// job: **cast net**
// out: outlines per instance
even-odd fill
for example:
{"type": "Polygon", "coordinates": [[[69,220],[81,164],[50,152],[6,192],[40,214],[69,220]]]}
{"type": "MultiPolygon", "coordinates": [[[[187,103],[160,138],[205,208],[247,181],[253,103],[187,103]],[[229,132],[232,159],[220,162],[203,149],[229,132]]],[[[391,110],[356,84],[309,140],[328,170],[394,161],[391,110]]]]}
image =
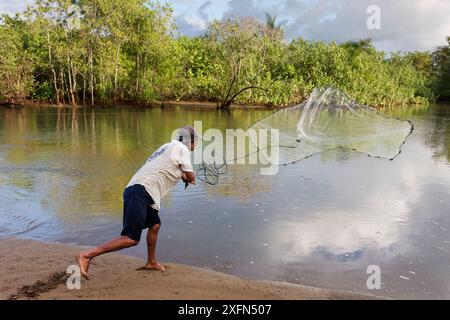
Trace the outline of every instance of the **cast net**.
{"type": "MultiPolygon", "coordinates": [[[[370,107],[358,103],[341,91],[333,88],[325,88],[323,89],[315,89],[307,101],[296,106],[280,110],[253,124],[249,129],[256,131],[264,129],[268,132],[273,129],[278,132],[279,139],[272,139],[269,145],[263,148],[270,148],[270,153],[278,152],[277,165],[286,165],[295,163],[325,151],[341,149],[364,154],[370,157],[393,160],[401,153],[401,149],[407,138],[415,130],[411,121],[387,116],[370,107]]],[[[211,184],[217,184],[220,174],[226,173],[226,165],[230,160],[225,155],[225,161],[221,162],[219,168],[215,163],[201,164],[199,172],[199,179],[211,184]]],[[[261,152],[261,145],[257,135],[249,135],[250,142],[257,146],[257,152],[261,152]]]]}

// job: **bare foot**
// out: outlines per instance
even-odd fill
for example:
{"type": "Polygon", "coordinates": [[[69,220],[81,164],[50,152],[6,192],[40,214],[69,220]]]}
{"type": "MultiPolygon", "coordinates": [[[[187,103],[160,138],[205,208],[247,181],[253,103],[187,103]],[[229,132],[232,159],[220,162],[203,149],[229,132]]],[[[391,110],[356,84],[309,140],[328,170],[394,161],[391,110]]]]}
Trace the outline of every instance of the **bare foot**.
{"type": "Polygon", "coordinates": [[[81,274],[84,277],[88,280],[89,280],[88,273],[90,259],[86,258],[80,253],[79,252],[76,256],[76,260],[78,263],[80,268],[81,274]]]}
{"type": "Polygon", "coordinates": [[[143,267],[138,269],[139,270],[154,270],[165,271],[166,269],[167,268],[157,262],[153,263],[149,263],[143,267]]]}

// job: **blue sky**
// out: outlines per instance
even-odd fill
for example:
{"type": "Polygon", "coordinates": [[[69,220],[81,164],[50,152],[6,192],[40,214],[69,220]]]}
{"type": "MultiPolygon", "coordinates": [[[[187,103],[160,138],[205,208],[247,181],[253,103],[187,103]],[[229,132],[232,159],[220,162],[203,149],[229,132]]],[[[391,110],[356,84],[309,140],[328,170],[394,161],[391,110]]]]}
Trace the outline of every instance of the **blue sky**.
{"type": "MultiPolygon", "coordinates": [[[[339,42],[363,38],[372,38],[377,48],[388,51],[425,50],[431,50],[438,46],[446,44],[445,37],[450,34],[450,0],[270,0],[160,0],[172,4],[176,23],[181,34],[196,35],[203,32],[208,22],[214,19],[221,19],[232,16],[239,17],[253,17],[264,22],[264,12],[277,14],[280,21],[286,19],[285,34],[287,40],[300,36],[312,40],[323,40],[328,41],[335,40],[339,42]],[[378,5],[381,11],[381,30],[369,30],[366,25],[368,17],[366,11],[369,5],[378,5]]],[[[24,8],[31,0],[0,0],[0,13],[15,13],[24,8]]]]}

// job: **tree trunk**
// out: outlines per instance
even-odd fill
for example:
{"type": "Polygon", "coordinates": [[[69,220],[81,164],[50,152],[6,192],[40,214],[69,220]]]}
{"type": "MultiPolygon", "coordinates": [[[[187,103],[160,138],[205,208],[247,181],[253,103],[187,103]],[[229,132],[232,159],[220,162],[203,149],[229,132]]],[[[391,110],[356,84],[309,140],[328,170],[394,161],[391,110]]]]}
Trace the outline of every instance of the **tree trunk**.
{"type": "Polygon", "coordinates": [[[86,106],[86,82],[85,75],[83,75],[83,106],[86,106]]]}
{"type": "Polygon", "coordinates": [[[116,105],[117,101],[118,81],[118,75],[119,63],[120,49],[120,45],[118,45],[116,55],[115,71],[114,82],[114,102],[116,105]]]}
{"type": "Polygon", "coordinates": [[[72,75],[71,64],[70,56],[68,54],[67,59],[68,78],[68,87],[69,85],[68,91],[69,103],[73,106],[77,105],[76,104],[74,94],[74,88],[72,75]]]}
{"type": "Polygon", "coordinates": [[[74,68],[73,63],[73,62],[72,59],[70,65],[72,77],[72,83],[73,87],[72,88],[72,97],[74,105],[76,105],[78,104],[78,100],[77,83],[77,70],[74,68]]]}
{"type": "Polygon", "coordinates": [[[60,102],[60,93],[58,88],[57,79],[56,73],[54,68],[51,50],[50,39],[49,33],[47,30],[47,33],[48,51],[50,66],[52,71],[53,77],[54,88],[55,90],[56,104],[58,105],[62,104],[60,102]]]}
{"type": "Polygon", "coordinates": [[[64,74],[63,70],[60,69],[60,74],[61,90],[61,100],[64,105],[65,103],[65,87],[64,74]]]}
{"type": "Polygon", "coordinates": [[[90,52],[89,60],[90,70],[90,82],[91,100],[91,106],[93,107],[95,106],[94,91],[94,82],[93,63],[93,52],[92,47],[91,45],[90,52]]]}
{"type": "Polygon", "coordinates": [[[68,104],[71,104],[69,89],[69,86],[68,86],[64,70],[62,72],[61,70],[63,83],[64,98],[67,95],[68,104]]]}
{"type": "MultiPolygon", "coordinates": [[[[138,50],[136,53],[136,93],[135,102],[138,103],[139,101],[139,94],[140,90],[139,85],[139,80],[140,62],[140,56],[138,50]]],[[[140,37],[140,24],[138,24],[138,28],[137,32],[138,40],[140,37]]]]}
{"type": "Polygon", "coordinates": [[[136,59],[136,95],[135,99],[137,104],[139,100],[139,70],[140,66],[139,59],[139,54],[137,54],[136,59]]]}
{"type": "Polygon", "coordinates": [[[225,99],[221,104],[220,103],[219,109],[228,109],[236,98],[245,91],[253,89],[257,89],[267,91],[267,89],[256,86],[249,86],[240,90],[230,98],[225,99]]]}

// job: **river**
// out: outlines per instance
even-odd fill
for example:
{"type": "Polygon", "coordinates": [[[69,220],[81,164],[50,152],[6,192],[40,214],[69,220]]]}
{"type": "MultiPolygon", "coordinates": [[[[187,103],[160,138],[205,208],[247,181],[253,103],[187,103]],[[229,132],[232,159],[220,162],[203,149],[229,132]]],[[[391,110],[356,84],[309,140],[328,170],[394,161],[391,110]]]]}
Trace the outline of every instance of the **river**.
{"type": "MultiPolygon", "coordinates": [[[[425,107],[401,108],[384,112],[414,122],[415,130],[404,145],[402,154],[394,161],[379,160],[346,151],[327,152],[286,167],[281,167],[277,175],[271,176],[256,175],[244,166],[233,168],[214,187],[200,182],[186,190],[180,182],[164,200],[161,212],[162,226],[158,247],[158,257],[163,261],[191,264],[253,279],[273,280],[401,298],[450,299],[450,105],[441,104],[425,107]],[[366,283],[368,266],[379,266],[381,273],[381,290],[368,290],[366,283]]],[[[257,109],[232,109],[229,113],[204,107],[175,107],[147,109],[130,107],[102,108],[49,108],[0,109],[0,236],[13,236],[81,245],[97,245],[119,234],[122,221],[122,192],[129,179],[155,149],[169,140],[171,132],[179,126],[201,119],[204,128],[246,128],[257,120],[269,115],[272,111],[257,109]]],[[[146,246],[144,241],[137,247],[125,250],[126,254],[146,258],[146,246]]]]}

